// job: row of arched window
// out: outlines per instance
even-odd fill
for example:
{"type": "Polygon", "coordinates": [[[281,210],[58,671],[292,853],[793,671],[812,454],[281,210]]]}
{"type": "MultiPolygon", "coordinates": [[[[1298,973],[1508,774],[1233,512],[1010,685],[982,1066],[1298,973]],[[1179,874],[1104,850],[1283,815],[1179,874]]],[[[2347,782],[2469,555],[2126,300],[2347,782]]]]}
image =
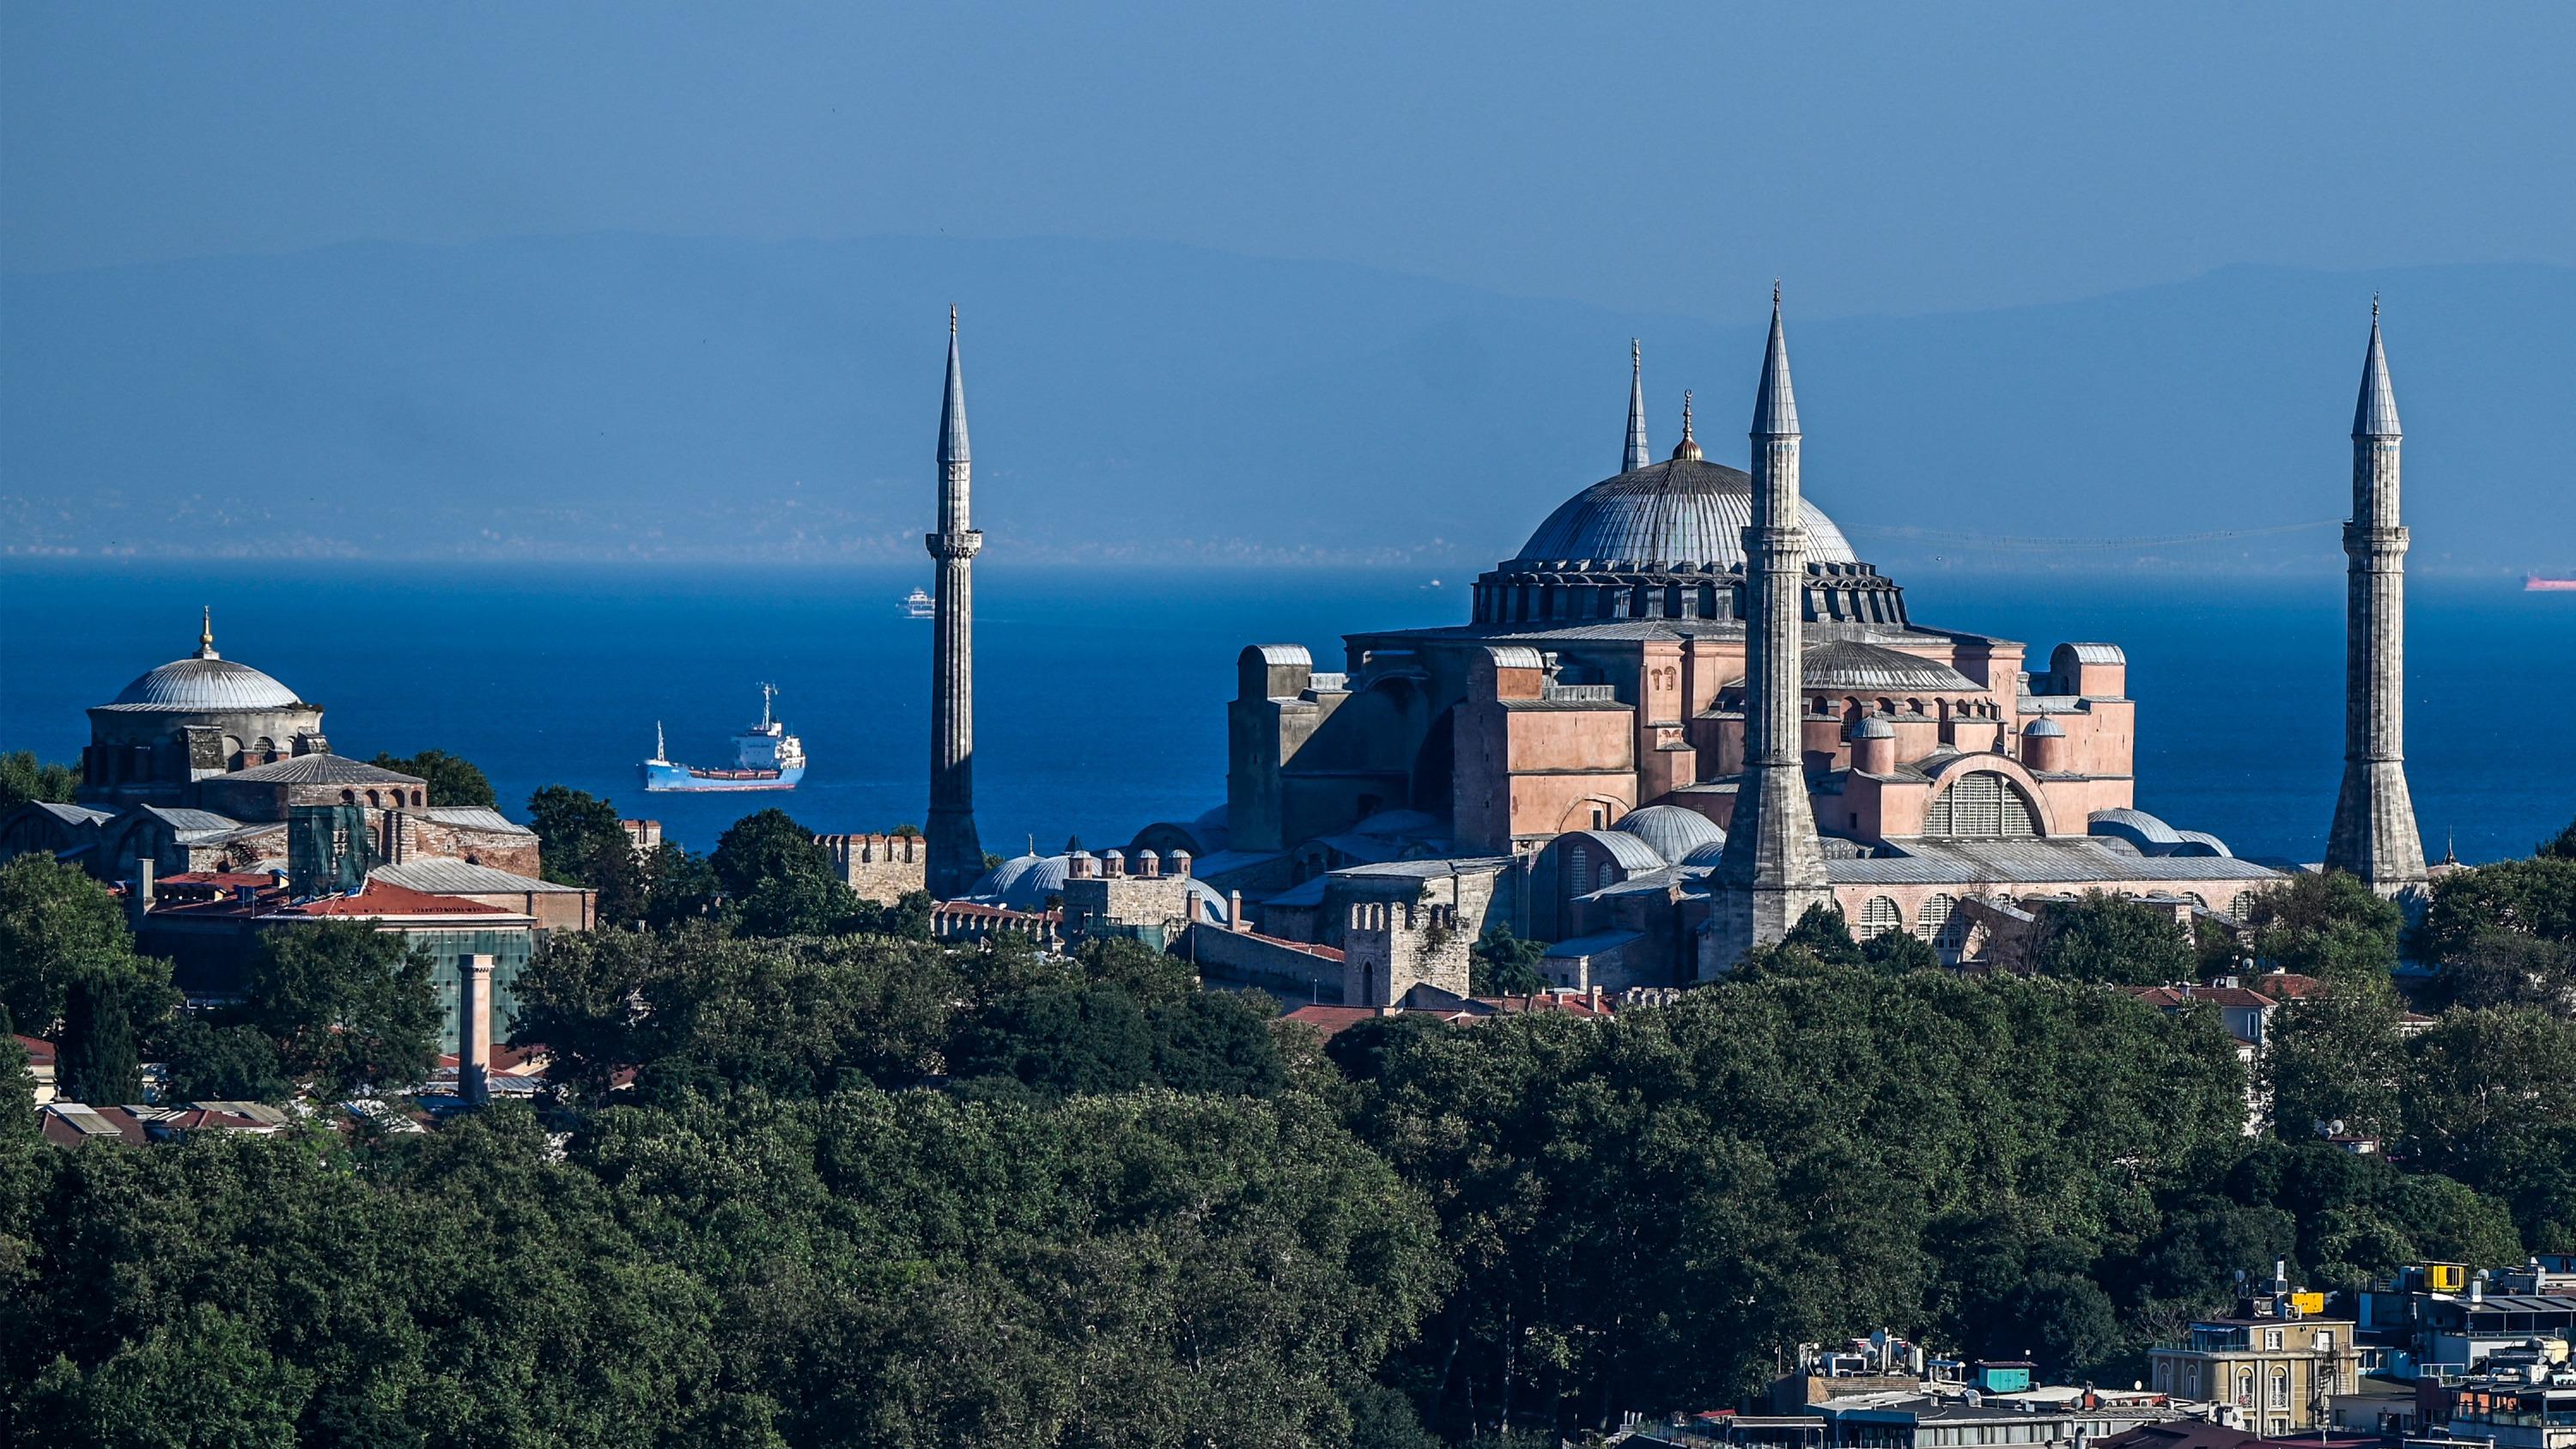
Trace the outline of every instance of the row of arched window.
{"type": "Polygon", "coordinates": [[[415,788],[408,792],[408,800],[402,788],[384,790],[368,789],[362,793],[353,789],[342,789],[341,800],[344,804],[363,804],[371,808],[396,809],[426,807],[425,789],[415,788]]]}

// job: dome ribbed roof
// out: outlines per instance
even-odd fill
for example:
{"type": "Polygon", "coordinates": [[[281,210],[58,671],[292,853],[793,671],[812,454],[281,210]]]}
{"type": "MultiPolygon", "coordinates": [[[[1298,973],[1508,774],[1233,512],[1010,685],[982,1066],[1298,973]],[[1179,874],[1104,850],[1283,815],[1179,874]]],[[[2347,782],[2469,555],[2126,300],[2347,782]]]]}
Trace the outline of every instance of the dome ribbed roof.
{"type": "Polygon", "coordinates": [[[238,662],[212,657],[190,657],[164,664],[131,681],[106,707],[112,709],[193,712],[253,711],[292,708],[301,703],[294,692],[266,673],[238,662]]]}
{"type": "Polygon", "coordinates": [[[1810,689],[1928,690],[1949,692],[1978,691],[1983,688],[1947,665],[1902,651],[1852,640],[1827,640],[1807,645],[1802,660],[1802,685],[1810,689]]]}
{"type": "Polygon", "coordinates": [[[1704,846],[1724,844],[1724,832],[1704,816],[1678,806],[1653,805],[1629,812],[1610,828],[1635,836],[1654,848],[1666,863],[1679,863],[1704,846]]]}
{"type": "MultiPolygon", "coordinates": [[[[1550,514],[1506,567],[1531,568],[1620,562],[1734,568],[1745,563],[1740,533],[1751,521],[1751,479],[1743,471],[1697,459],[1675,458],[1619,475],[1583,490],[1550,514]]],[[[1838,526],[1818,508],[1802,499],[1800,518],[1809,535],[1809,561],[1847,563],[1859,561],[1838,526]]]]}
{"type": "Polygon", "coordinates": [[[1008,859],[981,878],[967,894],[967,898],[979,903],[1026,911],[1043,910],[1050,896],[1060,896],[1069,872],[1069,858],[1064,855],[1040,856],[1024,855],[1008,859]]]}

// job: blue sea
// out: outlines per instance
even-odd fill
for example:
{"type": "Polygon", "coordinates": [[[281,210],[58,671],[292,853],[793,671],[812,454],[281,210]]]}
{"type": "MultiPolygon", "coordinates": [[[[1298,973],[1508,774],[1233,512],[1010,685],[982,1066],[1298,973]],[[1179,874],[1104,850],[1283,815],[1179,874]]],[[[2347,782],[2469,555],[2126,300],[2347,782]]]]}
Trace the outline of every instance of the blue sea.
{"type": "MultiPolygon", "coordinates": [[[[86,738],[85,707],[108,700],[134,675],[194,649],[201,603],[214,605],[218,647],[321,704],[334,750],[360,756],[441,748],[479,763],[515,815],[534,788],[558,782],[612,798],[623,815],[659,818],[672,838],[703,850],[738,816],[775,803],[817,831],[882,830],[924,814],[930,627],[898,609],[923,570],[686,568],[667,565],[11,562],[0,568],[0,748],[73,761],[86,738]],[[784,795],[643,795],[636,770],[662,721],[674,759],[729,764],[731,733],[758,716],[760,681],[780,686],[778,709],[813,761],[802,788],[784,795]]],[[[1460,622],[1469,607],[1463,583],[1409,573],[1325,570],[1041,569],[988,560],[977,568],[977,810],[987,850],[1121,842],[1149,821],[1192,817],[1224,799],[1225,723],[1236,652],[1249,642],[1303,642],[1332,669],[1344,631],[1460,622]]],[[[2138,803],[2183,827],[2215,831],[2242,853],[2317,859],[2341,773],[2342,576],[2253,581],[2222,573],[2084,579],[1940,572],[1909,579],[1908,605],[1918,621],[2026,640],[2037,665],[2063,639],[2109,639],[2127,648],[2139,711],[2138,803]]],[[[2416,580],[2410,586],[2407,700],[2410,780],[2430,852],[2474,861],[2521,854],[2576,816],[2576,736],[2566,711],[2576,676],[2576,595],[2522,594],[2511,581],[2416,580]]]]}

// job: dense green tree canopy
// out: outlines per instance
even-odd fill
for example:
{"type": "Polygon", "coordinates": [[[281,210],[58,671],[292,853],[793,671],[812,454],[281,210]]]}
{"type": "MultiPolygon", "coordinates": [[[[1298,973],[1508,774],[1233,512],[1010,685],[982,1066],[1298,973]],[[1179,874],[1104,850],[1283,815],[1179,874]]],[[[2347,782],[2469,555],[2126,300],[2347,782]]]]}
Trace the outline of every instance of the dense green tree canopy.
{"type": "Polygon", "coordinates": [[[381,752],[370,762],[378,767],[422,778],[426,783],[429,803],[434,806],[470,806],[497,807],[498,799],[488,777],[475,764],[439,749],[429,749],[404,758],[381,752]]]}
{"type": "Polygon", "coordinates": [[[0,816],[4,816],[29,803],[71,804],[80,781],[78,768],[67,764],[41,762],[31,751],[0,752],[0,816]]]}
{"type": "Polygon", "coordinates": [[[0,865],[0,1002],[26,1033],[49,1036],[63,1018],[70,986],[79,977],[95,972],[130,973],[149,970],[136,963],[125,918],[116,900],[80,870],[40,854],[25,854],[0,865]]]}
{"type": "Polygon", "coordinates": [[[2286,883],[2257,893],[2246,922],[2254,955],[2263,966],[2334,980],[2368,977],[2383,980],[2396,967],[2403,913],[2394,902],[2379,897],[2357,878],[2341,870],[2291,876],[2286,883]]]}
{"type": "Polygon", "coordinates": [[[325,921],[263,933],[249,970],[243,1021],[273,1042],[285,1071],[298,1078],[312,1080],[326,1094],[341,1095],[372,1085],[403,1091],[422,1078],[435,1061],[440,1022],[429,957],[403,940],[363,922],[325,921]]]}
{"type": "MultiPolygon", "coordinates": [[[[2576,856],[2547,853],[2529,860],[2505,861],[2447,874],[2434,882],[2430,905],[2413,944],[2415,954],[2439,968],[2437,983],[2446,1001],[2466,1007],[2533,1007],[2576,1019],[2576,856]]],[[[2554,840],[2543,851],[2558,849],[2554,840]]]]}
{"type": "Polygon", "coordinates": [[[774,806],[739,819],[721,835],[710,860],[721,887],[729,897],[739,900],[748,898],[766,881],[831,875],[831,859],[808,829],[774,806]]]}
{"type": "Polygon", "coordinates": [[[1549,985],[1539,966],[1546,954],[1546,943],[1517,937],[1507,923],[1497,920],[1487,925],[1472,949],[1470,992],[1474,996],[1525,995],[1544,991],[1549,985]]]}
{"type": "Polygon", "coordinates": [[[2043,903],[2020,964],[2031,972],[2078,981],[2133,985],[2156,985],[2192,978],[2197,958],[2189,936],[2167,911],[2136,901],[2099,892],[2089,892],[2074,900],[2043,903]]]}

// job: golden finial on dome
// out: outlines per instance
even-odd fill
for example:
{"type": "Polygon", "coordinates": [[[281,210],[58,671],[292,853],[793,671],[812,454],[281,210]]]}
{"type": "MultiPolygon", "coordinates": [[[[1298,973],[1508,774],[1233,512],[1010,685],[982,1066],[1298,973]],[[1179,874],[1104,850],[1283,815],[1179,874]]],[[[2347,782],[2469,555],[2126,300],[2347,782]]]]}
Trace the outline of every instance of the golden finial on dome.
{"type": "Polygon", "coordinates": [[[221,656],[215,651],[211,623],[211,606],[206,604],[203,608],[200,642],[195,657],[202,659],[217,659],[221,656]]]}
{"type": "Polygon", "coordinates": [[[1693,416],[1694,396],[1691,390],[1685,389],[1685,399],[1682,438],[1672,454],[1672,459],[1698,461],[1704,458],[1703,450],[1695,440],[1693,429],[1693,416]]]}

